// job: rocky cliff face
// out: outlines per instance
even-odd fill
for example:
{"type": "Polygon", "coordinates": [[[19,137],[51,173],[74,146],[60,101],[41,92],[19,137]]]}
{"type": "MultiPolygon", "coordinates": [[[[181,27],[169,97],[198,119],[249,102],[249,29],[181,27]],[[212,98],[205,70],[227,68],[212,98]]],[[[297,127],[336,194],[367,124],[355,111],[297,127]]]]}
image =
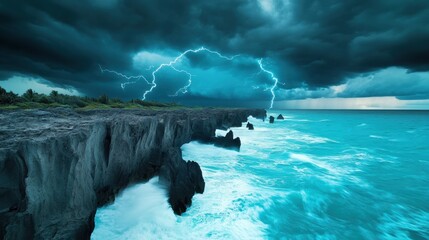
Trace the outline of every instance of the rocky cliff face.
{"type": "Polygon", "coordinates": [[[131,183],[145,181],[158,174],[169,187],[171,194],[180,193],[170,197],[170,203],[178,215],[185,210],[195,192],[204,192],[204,184],[198,164],[184,161],[181,156],[180,148],[183,144],[193,140],[207,140],[213,137],[216,129],[224,129],[234,126],[241,126],[250,114],[255,117],[264,118],[266,114],[265,110],[227,109],[180,110],[168,111],[114,110],[77,112],[67,109],[51,109],[53,110],[5,111],[0,113],[0,235],[7,239],[88,239],[94,227],[94,216],[96,208],[114,200],[117,193],[131,183]]]}

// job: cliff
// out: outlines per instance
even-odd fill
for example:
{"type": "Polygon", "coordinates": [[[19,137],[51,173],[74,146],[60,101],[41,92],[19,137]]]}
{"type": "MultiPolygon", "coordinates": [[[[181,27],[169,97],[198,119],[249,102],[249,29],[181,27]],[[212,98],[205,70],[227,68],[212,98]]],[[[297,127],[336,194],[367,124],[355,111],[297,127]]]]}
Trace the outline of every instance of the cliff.
{"type": "Polygon", "coordinates": [[[6,111],[0,112],[0,235],[7,239],[88,239],[94,227],[94,215],[97,208],[114,200],[115,195],[131,183],[146,181],[155,175],[160,175],[161,179],[169,186],[170,194],[177,192],[186,192],[182,199],[170,196],[170,203],[177,214],[186,210],[185,201],[189,203],[194,192],[204,192],[204,186],[198,163],[184,161],[181,156],[180,146],[193,140],[205,140],[213,138],[216,129],[226,129],[233,126],[241,126],[250,114],[255,117],[264,118],[266,114],[265,110],[251,109],[216,109],[156,111],[144,110],[105,110],[77,112],[69,109],[51,109],[49,110],[6,111]]]}

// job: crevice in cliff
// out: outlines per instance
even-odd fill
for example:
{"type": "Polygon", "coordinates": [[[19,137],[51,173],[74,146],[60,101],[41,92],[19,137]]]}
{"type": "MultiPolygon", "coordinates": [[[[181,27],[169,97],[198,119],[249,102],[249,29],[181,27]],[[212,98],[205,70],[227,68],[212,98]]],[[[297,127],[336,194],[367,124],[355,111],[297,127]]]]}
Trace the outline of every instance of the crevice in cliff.
{"type": "Polygon", "coordinates": [[[0,236],[2,236],[6,239],[33,239],[35,232],[33,219],[31,214],[26,213],[28,201],[28,196],[27,198],[25,180],[28,175],[28,168],[22,150],[18,150],[15,155],[9,151],[5,154],[3,165],[0,168],[6,169],[6,172],[0,176],[0,182],[2,185],[0,192],[2,197],[0,203],[1,208],[0,217],[0,236]]]}
{"type": "Polygon", "coordinates": [[[103,144],[104,154],[104,158],[106,166],[108,166],[110,154],[110,147],[112,138],[111,133],[111,129],[109,125],[107,125],[103,144]]]}

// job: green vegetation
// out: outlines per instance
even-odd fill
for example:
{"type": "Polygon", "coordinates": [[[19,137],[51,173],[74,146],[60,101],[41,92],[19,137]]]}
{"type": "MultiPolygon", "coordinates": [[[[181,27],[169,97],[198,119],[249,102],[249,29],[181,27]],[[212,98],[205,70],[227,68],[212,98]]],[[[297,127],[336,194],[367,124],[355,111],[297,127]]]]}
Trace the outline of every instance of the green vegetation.
{"type": "Polygon", "coordinates": [[[163,109],[167,108],[169,109],[182,108],[182,106],[172,103],[161,103],[145,101],[135,99],[126,102],[116,98],[110,99],[107,95],[103,95],[98,98],[94,98],[74,96],[67,95],[58,93],[57,91],[53,91],[48,95],[37,93],[30,89],[20,96],[12,92],[8,92],[4,89],[0,87],[0,109],[27,109],[40,108],[61,107],[65,107],[83,110],[104,109],[120,108],[123,109],[163,109]]]}

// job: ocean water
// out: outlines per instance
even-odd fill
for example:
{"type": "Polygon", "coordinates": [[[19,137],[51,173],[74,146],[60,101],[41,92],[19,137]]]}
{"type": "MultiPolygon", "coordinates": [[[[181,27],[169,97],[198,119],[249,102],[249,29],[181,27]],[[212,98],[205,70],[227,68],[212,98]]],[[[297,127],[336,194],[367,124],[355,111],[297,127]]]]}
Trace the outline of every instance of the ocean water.
{"type": "MultiPolygon", "coordinates": [[[[256,129],[252,132],[243,127],[233,128],[234,134],[242,139],[241,152],[232,151],[194,142],[182,146],[184,159],[197,161],[201,166],[206,183],[205,193],[194,195],[193,204],[183,216],[175,216],[168,205],[166,190],[159,186],[156,177],[145,184],[139,184],[125,190],[112,205],[98,209],[96,216],[96,225],[92,239],[112,239],[429,239],[429,111],[323,111],[285,110],[268,112],[275,117],[281,112],[286,120],[276,120],[274,124],[250,118],[256,129]]],[[[219,130],[217,134],[222,135],[227,133],[219,130]]]]}

